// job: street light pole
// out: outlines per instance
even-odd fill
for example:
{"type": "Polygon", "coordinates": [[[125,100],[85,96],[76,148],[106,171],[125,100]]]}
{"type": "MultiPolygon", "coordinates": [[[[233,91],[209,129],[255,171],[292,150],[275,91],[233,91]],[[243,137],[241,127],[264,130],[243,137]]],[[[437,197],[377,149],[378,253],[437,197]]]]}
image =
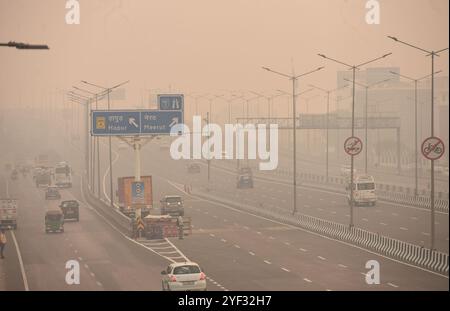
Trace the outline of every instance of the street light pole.
{"type": "MultiPolygon", "coordinates": [[[[414,125],[415,131],[415,140],[414,144],[415,152],[415,192],[414,190],[415,196],[418,196],[418,141],[418,88],[418,82],[427,78],[431,77],[431,74],[429,74],[420,78],[416,79],[398,73],[393,71],[390,71],[391,74],[399,76],[414,82],[414,115],[415,123],[414,121],[415,127],[414,125]]],[[[442,72],[440,69],[439,71],[435,72],[435,74],[442,72]]]]}
{"type": "Polygon", "coordinates": [[[266,67],[261,67],[265,70],[273,73],[287,78],[292,81],[292,91],[293,113],[292,117],[293,127],[293,209],[292,213],[295,214],[297,211],[297,176],[296,155],[297,157],[296,150],[296,130],[297,126],[296,121],[296,83],[298,79],[302,77],[313,73],[323,69],[325,67],[319,67],[311,71],[298,75],[290,75],[279,72],[266,67]]]}
{"type": "MultiPolygon", "coordinates": [[[[365,158],[365,174],[368,174],[368,92],[371,87],[384,83],[391,80],[392,79],[386,79],[370,84],[365,84],[357,82],[355,82],[355,84],[365,89],[365,107],[364,112],[365,118],[364,116],[365,122],[364,120],[365,128],[365,158]]],[[[353,82],[347,79],[343,79],[348,82],[353,82]]],[[[400,168],[400,161],[398,167],[400,168]]]]}
{"type": "MultiPolygon", "coordinates": [[[[323,54],[317,54],[321,57],[332,61],[345,66],[352,69],[352,122],[351,136],[354,137],[354,126],[355,104],[355,74],[356,70],[363,66],[376,61],[383,59],[392,54],[391,52],[380,57],[365,62],[358,65],[351,65],[332,58],[327,57],[323,54]]],[[[349,223],[350,228],[354,226],[353,217],[353,211],[354,199],[353,195],[354,167],[354,155],[351,155],[351,161],[350,184],[350,225],[349,223]]]]}
{"type": "Polygon", "coordinates": [[[329,120],[330,100],[330,94],[345,88],[349,85],[345,85],[342,87],[330,90],[328,90],[318,87],[314,85],[310,84],[309,86],[323,92],[327,94],[327,102],[326,123],[326,181],[328,184],[329,178],[329,120]]]}
{"type": "MultiPolygon", "coordinates": [[[[431,137],[434,137],[434,78],[435,72],[434,68],[435,56],[439,56],[440,53],[449,49],[445,48],[437,51],[429,51],[400,40],[398,38],[391,36],[387,36],[396,42],[401,43],[412,48],[419,50],[426,53],[426,56],[431,56],[431,137]]],[[[431,160],[431,187],[430,191],[431,207],[431,242],[430,249],[434,251],[435,241],[435,192],[434,163],[435,160],[431,160]]]]}
{"type": "MultiPolygon", "coordinates": [[[[109,164],[110,186],[110,204],[113,209],[114,206],[114,202],[113,181],[112,160],[112,143],[111,136],[108,136],[109,150],[109,164]]],[[[81,81],[82,83],[96,87],[102,89],[107,93],[108,105],[108,110],[110,110],[110,93],[111,93],[113,89],[117,88],[129,82],[129,81],[130,80],[126,81],[109,88],[101,86],[85,81],[81,81]]]]}

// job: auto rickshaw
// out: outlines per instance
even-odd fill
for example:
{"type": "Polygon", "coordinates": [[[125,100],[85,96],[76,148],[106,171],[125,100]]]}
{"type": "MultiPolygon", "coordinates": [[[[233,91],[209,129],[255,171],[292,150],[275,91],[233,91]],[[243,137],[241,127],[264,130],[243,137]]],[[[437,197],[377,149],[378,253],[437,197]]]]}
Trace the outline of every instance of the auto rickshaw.
{"type": "Polygon", "coordinates": [[[64,232],[64,216],[62,211],[60,210],[50,210],[52,211],[47,211],[45,215],[45,229],[46,233],[53,232],[64,232]]]}

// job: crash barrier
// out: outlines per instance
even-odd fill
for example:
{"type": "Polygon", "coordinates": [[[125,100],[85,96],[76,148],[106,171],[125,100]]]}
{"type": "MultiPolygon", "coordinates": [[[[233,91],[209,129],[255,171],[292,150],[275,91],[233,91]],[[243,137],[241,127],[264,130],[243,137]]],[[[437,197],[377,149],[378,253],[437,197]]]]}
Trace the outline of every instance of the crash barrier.
{"type": "MultiPolygon", "coordinates": [[[[395,203],[404,204],[422,208],[431,209],[431,199],[428,192],[423,189],[419,195],[414,195],[414,190],[410,188],[396,185],[382,184],[376,183],[377,193],[378,197],[383,200],[395,203]]],[[[346,194],[344,188],[347,182],[345,178],[337,177],[329,177],[327,183],[326,176],[310,173],[299,172],[297,176],[299,184],[303,184],[308,183],[308,186],[314,186],[320,189],[325,188],[326,190],[346,194]]],[[[442,192],[436,192],[435,197],[435,210],[446,213],[449,213],[449,194],[442,192]]],[[[266,178],[270,181],[275,176],[279,176],[292,177],[292,171],[288,169],[278,168],[277,170],[271,171],[258,171],[258,174],[257,178],[266,178]]],[[[233,171],[236,169],[221,167],[224,169],[233,171]]],[[[287,182],[287,180],[276,180],[282,182],[287,182]]],[[[254,168],[255,172],[258,168],[254,168]]]]}
{"type": "Polygon", "coordinates": [[[424,247],[388,237],[356,227],[350,227],[346,225],[298,213],[294,215],[290,212],[286,210],[278,208],[270,208],[264,205],[254,206],[246,204],[234,202],[217,196],[211,195],[211,189],[208,194],[201,189],[194,189],[193,194],[202,198],[221,203],[226,204],[238,209],[250,212],[256,215],[272,219],[332,238],[341,241],[350,243],[396,260],[439,273],[448,276],[449,270],[448,254],[425,248],[424,247]]]}
{"type": "Polygon", "coordinates": [[[84,178],[83,182],[85,198],[90,205],[94,208],[104,217],[109,221],[113,222],[120,231],[124,234],[131,237],[134,231],[133,226],[131,219],[122,214],[119,210],[117,206],[111,207],[110,202],[103,199],[100,199],[91,192],[84,178]]]}

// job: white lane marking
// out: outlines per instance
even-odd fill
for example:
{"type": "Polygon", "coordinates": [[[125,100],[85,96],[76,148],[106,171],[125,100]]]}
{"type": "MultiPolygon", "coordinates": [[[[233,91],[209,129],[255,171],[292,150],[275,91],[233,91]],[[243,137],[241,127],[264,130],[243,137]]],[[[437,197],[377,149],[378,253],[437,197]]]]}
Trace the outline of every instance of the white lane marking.
{"type": "Polygon", "coordinates": [[[249,254],[253,256],[255,256],[255,253],[254,253],[250,251],[249,250],[249,254]]]}
{"type": "Polygon", "coordinates": [[[339,267],[343,268],[347,268],[347,266],[342,264],[338,264],[339,267]]]}
{"type": "Polygon", "coordinates": [[[78,257],[78,260],[81,261],[84,259],[82,257],[78,257]]]}
{"type": "Polygon", "coordinates": [[[256,233],[259,235],[263,234],[262,233],[258,231],[256,233]]]}
{"type": "Polygon", "coordinates": [[[16,249],[20,267],[22,277],[24,285],[24,289],[25,291],[29,291],[29,287],[27,278],[21,254],[17,240],[13,231],[10,231],[16,249]]]}
{"type": "Polygon", "coordinates": [[[370,221],[366,218],[362,218],[363,221],[367,222],[370,221]]]}
{"type": "Polygon", "coordinates": [[[407,231],[408,229],[409,228],[401,227],[400,226],[400,230],[407,231]]]}
{"type": "Polygon", "coordinates": [[[219,217],[216,215],[214,215],[213,218],[217,219],[219,217]]]}
{"type": "Polygon", "coordinates": [[[99,287],[103,287],[103,284],[101,282],[97,281],[96,283],[99,287]]]}
{"type": "Polygon", "coordinates": [[[227,240],[223,239],[220,240],[225,243],[227,242],[227,240]]]}
{"type": "Polygon", "coordinates": [[[348,214],[346,214],[345,217],[350,217],[350,215],[348,214]]]}
{"type": "Polygon", "coordinates": [[[90,269],[89,268],[88,264],[84,264],[84,266],[86,269],[90,269]]]}
{"type": "Polygon", "coordinates": [[[336,214],[337,212],[336,211],[332,211],[331,214],[336,214]]]}
{"type": "Polygon", "coordinates": [[[215,235],[211,233],[212,234],[208,234],[212,237],[215,237],[215,235]]]}
{"type": "Polygon", "coordinates": [[[269,239],[274,240],[276,239],[272,236],[269,236],[269,239]]]}
{"type": "Polygon", "coordinates": [[[242,227],[246,230],[249,230],[250,228],[246,226],[244,226],[242,227]]]}
{"type": "Polygon", "coordinates": [[[366,276],[367,274],[363,272],[360,272],[361,275],[366,276]]]}
{"type": "Polygon", "coordinates": [[[400,287],[392,283],[386,283],[390,286],[396,288],[400,287]]]}
{"type": "MultiPolygon", "coordinates": [[[[363,248],[359,246],[323,235],[301,228],[278,221],[262,216],[256,215],[246,211],[240,210],[224,203],[217,201],[200,197],[195,195],[190,196],[198,198],[206,202],[208,202],[215,205],[220,206],[233,211],[237,213],[248,215],[256,218],[265,220],[269,222],[278,224],[290,228],[304,232],[307,232],[312,235],[316,236],[348,246],[380,257],[406,266],[426,272],[446,279],[450,278],[448,276],[423,268],[415,266],[411,264],[400,261],[363,248]]],[[[163,179],[170,183],[172,183],[166,179],[163,179]]],[[[441,214],[449,215],[445,213],[441,214]]],[[[350,217],[350,215],[347,216],[350,217]]]]}
{"type": "Polygon", "coordinates": [[[321,198],[318,200],[322,201],[325,199],[321,198]]]}
{"type": "Polygon", "coordinates": [[[265,263],[270,265],[272,263],[270,261],[266,260],[264,260],[264,264],[265,263]]]}
{"type": "Polygon", "coordinates": [[[426,232],[421,232],[422,235],[428,236],[431,234],[426,232]]]}
{"type": "Polygon", "coordinates": [[[412,220],[418,220],[418,217],[411,217],[412,220]]]}
{"type": "Polygon", "coordinates": [[[91,277],[95,278],[95,274],[92,272],[90,272],[91,277]]]}
{"type": "Polygon", "coordinates": [[[303,252],[307,252],[307,250],[303,248],[299,248],[299,250],[303,252]]]}
{"type": "Polygon", "coordinates": [[[281,267],[282,270],[289,273],[291,271],[283,267],[281,267]]]}
{"type": "Polygon", "coordinates": [[[290,245],[292,244],[289,242],[284,242],[284,244],[289,246],[290,245]]]}
{"type": "Polygon", "coordinates": [[[381,222],[379,224],[384,226],[388,226],[386,225],[388,224],[381,222]]]}
{"type": "Polygon", "coordinates": [[[318,258],[322,260],[326,260],[327,259],[321,256],[317,256],[318,258]]]}
{"type": "Polygon", "coordinates": [[[77,254],[78,252],[77,248],[76,250],[75,248],[74,253],[77,254]]]}
{"type": "Polygon", "coordinates": [[[312,281],[306,278],[303,279],[305,282],[312,283],[312,281]]]}
{"type": "Polygon", "coordinates": [[[234,247],[240,249],[240,246],[236,244],[235,243],[234,247]]]}
{"type": "Polygon", "coordinates": [[[318,211],[323,211],[323,209],[321,208],[317,208],[318,211]]]}

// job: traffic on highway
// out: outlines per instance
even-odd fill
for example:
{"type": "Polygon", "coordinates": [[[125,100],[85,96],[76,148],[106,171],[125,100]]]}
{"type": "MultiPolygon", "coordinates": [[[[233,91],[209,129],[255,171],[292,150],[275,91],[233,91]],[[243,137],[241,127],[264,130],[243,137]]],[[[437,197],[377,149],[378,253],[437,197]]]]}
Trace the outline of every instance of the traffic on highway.
{"type": "Polygon", "coordinates": [[[108,291],[182,292],[174,306],[207,309],[274,306],[277,292],[317,292],[341,291],[449,292],[448,61],[448,1],[399,0],[390,2],[329,0],[261,1],[128,1],[78,0],[33,2],[0,0],[0,60],[2,67],[0,85],[0,292],[25,291],[108,291]],[[211,292],[230,292],[210,301],[211,292]],[[410,14],[399,13],[408,6],[410,14]]]}

